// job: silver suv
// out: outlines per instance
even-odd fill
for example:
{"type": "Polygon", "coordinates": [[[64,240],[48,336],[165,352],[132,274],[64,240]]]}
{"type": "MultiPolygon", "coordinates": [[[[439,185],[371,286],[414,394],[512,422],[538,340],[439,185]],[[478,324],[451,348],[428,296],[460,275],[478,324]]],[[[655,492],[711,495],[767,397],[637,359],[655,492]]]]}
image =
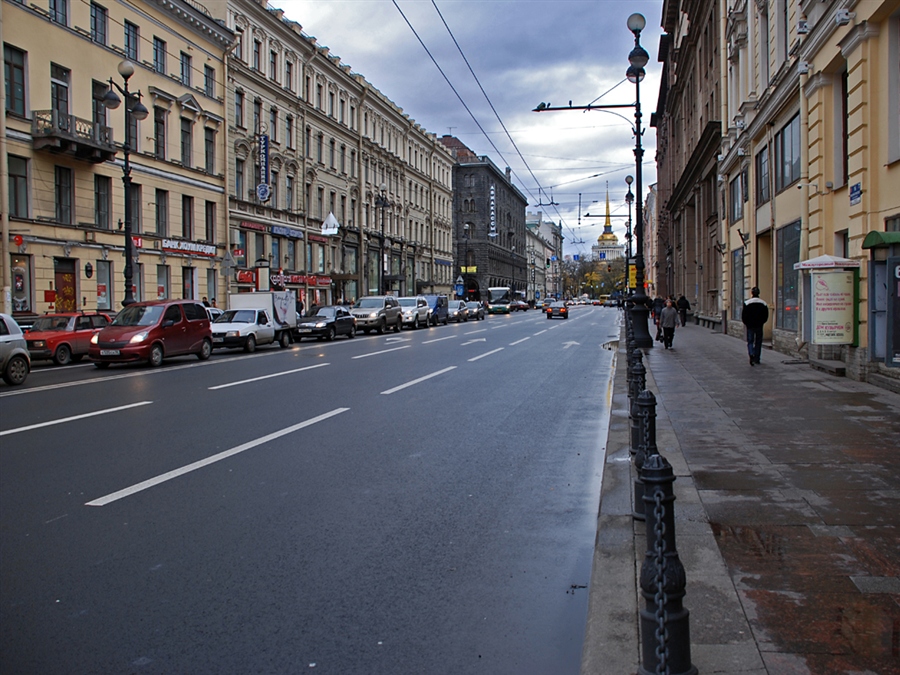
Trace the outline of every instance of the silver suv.
{"type": "Polygon", "coordinates": [[[427,301],[424,296],[411,296],[409,297],[401,297],[398,299],[402,312],[402,322],[404,326],[410,326],[415,329],[421,326],[429,327],[429,316],[431,311],[427,301]]]}
{"type": "Polygon", "coordinates": [[[360,298],[353,306],[351,312],[357,320],[357,329],[363,331],[367,334],[374,330],[383,335],[388,328],[392,328],[399,333],[402,328],[403,320],[401,308],[396,297],[392,296],[368,296],[360,298]]]}
{"type": "Polygon", "coordinates": [[[5,382],[10,385],[19,385],[24,382],[30,370],[30,358],[25,337],[16,321],[9,315],[0,313],[0,374],[5,382]]]}

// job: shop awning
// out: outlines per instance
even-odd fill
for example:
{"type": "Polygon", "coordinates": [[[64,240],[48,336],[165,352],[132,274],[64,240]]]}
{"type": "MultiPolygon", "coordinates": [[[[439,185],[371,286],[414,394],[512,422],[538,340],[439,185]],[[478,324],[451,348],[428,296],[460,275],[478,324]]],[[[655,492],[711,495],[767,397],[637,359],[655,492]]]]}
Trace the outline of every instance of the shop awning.
{"type": "Polygon", "coordinates": [[[793,264],[793,269],[797,270],[806,269],[852,268],[859,268],[861,263],[857,260],[828,255],[823,255],[815,258],[793,264]]]}
{"type": "Polygon", "coordinates": [[[863,249],[888,247],[892,245],[900,245],[900,232],[893,232],[871,231],[866,236],[862,245],[863,249]]]}

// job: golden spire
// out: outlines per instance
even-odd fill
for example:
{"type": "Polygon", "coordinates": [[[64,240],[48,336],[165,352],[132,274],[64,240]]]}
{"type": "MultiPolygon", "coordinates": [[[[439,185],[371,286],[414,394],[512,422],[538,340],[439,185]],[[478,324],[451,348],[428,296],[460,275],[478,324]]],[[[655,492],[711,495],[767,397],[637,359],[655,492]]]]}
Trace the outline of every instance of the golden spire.
{"type": "Polygon", "coordinates": [[[618,237],[613,233],[612,228],[610,210],[610,205],[608,187],[608,182],[607,182],[606,205],[606,218],[603,232],[598,239],[598,243],[609,242],[614,244],[618,244],[618,237]]]}

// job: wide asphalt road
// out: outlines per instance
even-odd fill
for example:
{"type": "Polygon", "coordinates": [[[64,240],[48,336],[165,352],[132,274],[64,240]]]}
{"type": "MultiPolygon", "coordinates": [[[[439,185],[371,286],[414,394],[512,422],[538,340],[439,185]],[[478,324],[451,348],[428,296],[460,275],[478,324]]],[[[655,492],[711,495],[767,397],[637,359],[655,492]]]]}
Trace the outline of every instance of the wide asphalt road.
{"type": "Polygon", "coordinates": [[[22,388],[0,387],[0,673],[116,673],[553,674],[579,672],[615,353],[603,347],[618,336],[616,309],[575,307],[569,320],[548,320],[534,311],[445,327],[260,350],[252,355],[216,352],[207,363],[191,357],[173,359],[157,370],[141,365],[97,370],[88,365],[36,368],[22,388]]]}

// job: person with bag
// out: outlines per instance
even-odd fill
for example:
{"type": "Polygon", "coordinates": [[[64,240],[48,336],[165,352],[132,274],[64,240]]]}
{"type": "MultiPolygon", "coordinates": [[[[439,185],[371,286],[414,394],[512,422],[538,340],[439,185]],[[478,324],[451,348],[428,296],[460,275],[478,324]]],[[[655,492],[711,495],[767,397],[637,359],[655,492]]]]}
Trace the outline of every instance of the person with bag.
{"type": "Polygon", "coordinates": [[[660,313],[659,324],[663,332],[663,340],[666,350],[671,349],[673,344],[674,334],[678,321],[678,312],[674,306],[670,298],[660,313]]]}

